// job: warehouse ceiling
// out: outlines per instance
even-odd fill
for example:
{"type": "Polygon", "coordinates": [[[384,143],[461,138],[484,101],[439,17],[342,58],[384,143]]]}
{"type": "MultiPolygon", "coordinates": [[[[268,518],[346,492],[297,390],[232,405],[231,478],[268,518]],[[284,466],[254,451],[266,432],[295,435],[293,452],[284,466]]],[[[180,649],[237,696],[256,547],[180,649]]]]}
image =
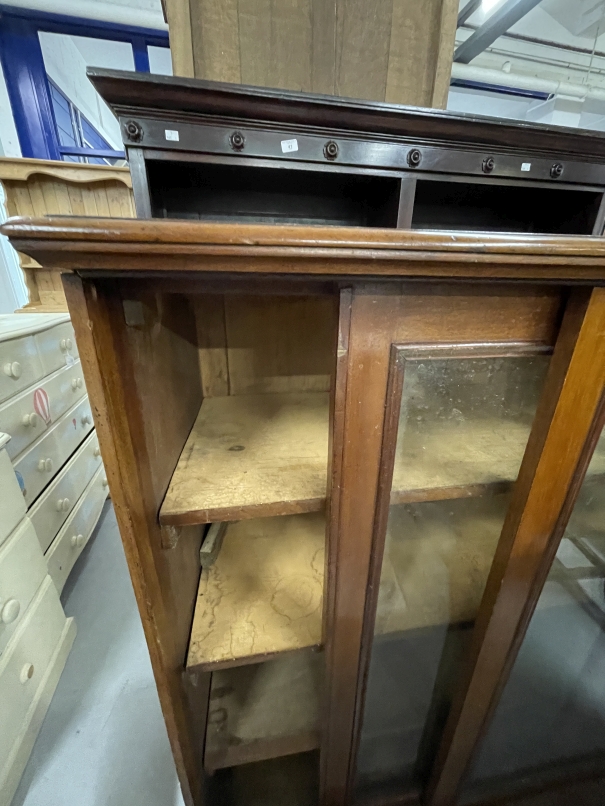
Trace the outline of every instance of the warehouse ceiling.
{"type": "MultiPolygon", "coordinates": [[[[481,0],[461,0],[453,66],[453,85],[459,92],[480,93],[489,101],[498,91],[508,95],[486,113],[516,116],[540,122],[605,129],[605,0],[481,0]],[[510,96],[515,96],[518,103],[514,106],[510,96]],[[507,103],[511,113],[503,112],[507,103]]],[[[464,105],[455,108],[472,110],[464,105]]]]}

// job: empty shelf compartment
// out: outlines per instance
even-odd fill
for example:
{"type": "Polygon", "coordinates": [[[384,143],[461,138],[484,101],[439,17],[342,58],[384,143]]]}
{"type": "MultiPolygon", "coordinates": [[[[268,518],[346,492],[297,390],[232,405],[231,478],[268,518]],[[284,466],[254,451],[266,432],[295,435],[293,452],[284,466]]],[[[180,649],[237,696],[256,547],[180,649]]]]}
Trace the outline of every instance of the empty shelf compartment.
{"type": "Polygon", "coordinates": [[[244,520],[228,525],[216,562],[201,574],[187,661],[187,668],[210,671],[220,668],[254,663],[282,653],[320,646],[322,638],[322,609],[324,578],[325,518],[320,512],[302,515],[244,520]]]}
{"type": "Polygon", "coordinates": [[[215,671],[212,676],[204,759],[204,765],[208,771],[304,752],[319,748],[320,740],[320,712],[319,705],[323,654],[310,650],[306,650],[257,664],[215,671]]]}
{"type": "Polygon", "coordinates": [[[160,523],[168,525],[180,525],[317,511],[323,508],[326,496],[328,439],[328,393],[285,393],[208,398],[204,401],[176,468],[160,512],[160,523]]]}

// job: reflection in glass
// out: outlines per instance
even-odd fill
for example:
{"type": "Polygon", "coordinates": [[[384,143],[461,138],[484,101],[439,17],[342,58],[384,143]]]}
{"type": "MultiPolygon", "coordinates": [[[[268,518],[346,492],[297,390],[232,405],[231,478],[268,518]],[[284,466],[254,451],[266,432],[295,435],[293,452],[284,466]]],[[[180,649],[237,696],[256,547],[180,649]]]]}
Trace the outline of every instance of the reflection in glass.
{"type": "Polygon", "coordinates": [[[433,756],[463,656],[479,606],[508,505],[511,486],[519,470],[549,359],[545,356],[425,359],[407,360],[405,366],[390,502],[357,767],[356,795],[421,786],[433,756]]]}
{"type": "Polygon", "coordinates": [[[504,692],[473,767],[465,794],[465,802],[471,802],[479,793],[513,793],[518,786],[539,785],[556,779],[603,770],[605,759],[605,510],[605,438],[602,434],[589,467],[576,504],[504,692]]]}

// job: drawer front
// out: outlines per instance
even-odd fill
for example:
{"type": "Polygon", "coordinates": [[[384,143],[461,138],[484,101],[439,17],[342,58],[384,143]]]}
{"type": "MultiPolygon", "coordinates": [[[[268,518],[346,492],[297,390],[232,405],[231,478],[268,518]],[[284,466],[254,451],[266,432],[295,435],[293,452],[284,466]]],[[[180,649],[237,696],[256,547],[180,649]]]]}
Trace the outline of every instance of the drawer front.
{"type": "Polygon", "coordinates": [[[11,339],[0,343],[0,402],[5,401],[36,382],[46,374],[43,367],[37,348],[35,336],[31,335],[15,339],[11,339]]]}
{"type": "Polygon", "coordinates": [[[97,436],[94,431],[86,439],[77,452],[61,470],[29,511],[29,516],[34,526],[41,549],[45,552],[72,511],[94,474],[102,465],[97,436]]]}
{"type": "Polygon", "coordinates": [[[74,365],[64,367],[0,406],[0,429],[11,435],[11,439],[7,446],[8,455],[13,459],[23,452],[86,393],[80,362],[77,360],[74,365]]]}
{"type": "Polygon", "coordinates": [[[0,549],[0,658],[13,634],[23,619],[29,605],[47,573],[46,563],[33,526],[26,516],[0,549]]]}
{"type": "Polygon", "coordinates": [[[60,593],[76,561],[89,539],[100,516],[108,491],[104,469],[100,467],[78,502],[72,514],[59,533],[46,555],[48,571],[59,593],[60,593]]]}
{"type": "Polygon", "coordinates": [[[0,712],[0,759],[6,758],[17,736],[32,701],[48,667],[62,634],[66,621],[56,589],[50,577],[46,576],[35,596],[28,610],[0,659],[0,712]]]}
{"type": "Polygon", "coordinates": [[[26,514],[26,504],[11,462],[5,447],[0,449],[0,546],[4,542],[26,514]]]}
{"type": "Polygon", "coordinates": [[[48,485],[68,458],[92,429],[92,417],[88,398],[85,397],[67,412],[33,445],[15,462],[15,469],[23,486],[25,502],[29,506],[48,485]]]}
{"type": "Polygon", "coordinates": [[[44,371],[44,375],[51,374],[61,367],[67,365],[72,365],[78,356],[73,327],[71,322],[67,322],[36,334],[35,333],[36,344],[44,371]]]}

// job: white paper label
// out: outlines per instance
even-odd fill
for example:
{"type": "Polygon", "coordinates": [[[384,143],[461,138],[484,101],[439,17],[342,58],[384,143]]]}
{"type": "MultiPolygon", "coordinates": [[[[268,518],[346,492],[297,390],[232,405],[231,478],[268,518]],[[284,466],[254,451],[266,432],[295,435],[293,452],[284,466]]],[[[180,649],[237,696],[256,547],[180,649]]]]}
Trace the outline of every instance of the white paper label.
{"type": "Polygon", "coordinates": [[[179,132],[175,130],[165,130],[165,139],[169,141],[179,141],[179,132]]]}
{"type": "Polygon", "coordinates": [[[289,140],[285,140],[281,141],[281,149],[283,153],[294,152],[298,151],[298,144],[297,139],[291,139],[289,140]]]}
{"type": "Polygon", "coordinates": [[[531,168],[531,163],[522,163],[521,170],[523,172],[530,172],[531,168]]]}

